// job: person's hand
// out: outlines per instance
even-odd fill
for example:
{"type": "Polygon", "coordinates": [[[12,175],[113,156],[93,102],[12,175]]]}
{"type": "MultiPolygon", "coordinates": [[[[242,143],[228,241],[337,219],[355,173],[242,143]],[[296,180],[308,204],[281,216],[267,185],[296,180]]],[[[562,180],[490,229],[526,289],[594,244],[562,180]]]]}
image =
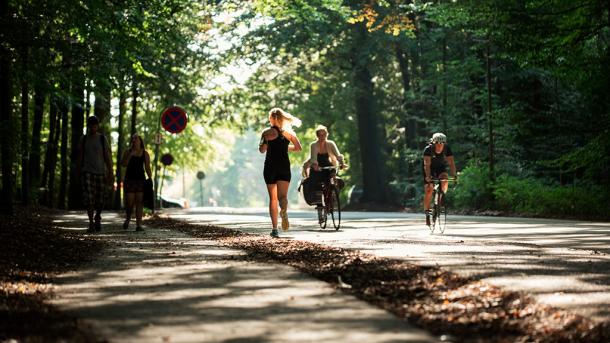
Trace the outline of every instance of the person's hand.
{"type": "Polygon", "coordinates": [[[425,182],[427,183],[431,183],[431,177],[430,176],[426,176],[425,178],[425,182]]]}

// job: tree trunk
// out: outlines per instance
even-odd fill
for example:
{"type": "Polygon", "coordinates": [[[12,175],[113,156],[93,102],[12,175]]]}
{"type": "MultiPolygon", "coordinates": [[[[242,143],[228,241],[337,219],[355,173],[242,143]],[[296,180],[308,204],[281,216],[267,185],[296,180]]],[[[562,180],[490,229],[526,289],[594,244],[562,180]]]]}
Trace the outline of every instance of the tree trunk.
{"type": "MultiPolygon", "coordinates": [[[[106,79],[99,79],[96,83],[95,93],[94,112],[95,116],[98,117],[100,124],[100,133],[104,135],[112,145],[110,134],[110,119],[111,97],[111,83],[109,78],[106,79]]],[[[113,200],[112,190],[108,190],[105,195],[105,199],[113,200]]],[[[105,201],[105,207],[109,208],[113,207],[111,201],[105,201]]]]}
{"type": "Polygon", "coordinates": [[[21,164],[22,172],[21,185],[22,201],[24,205],[29,205],[29,199],[30,187],[29,180],[30,180],[29,173],[29,151],[28,147],[29,123],[29,86],[26,74],[28,59],[27,48],[25,48],[22,55],[23,63],[21,89],[21,164]]]}
{"type": "Polygon", "coordinates": [[[47,195],[47,205],[51,207],[55,207],[55,180],[56,174],[57,156],[60,136],[62,123],[61,122],[61,116],[59,110],[59,99],[54,95],[52,95],[51,106],[51,118],[54,118],[55,123],[54,126],[54,132],[52,136],[50,133],[48,150],[50,151],[49,160],[47,195]]]}
{"type": "Polygon", "coordinates": [[[43,86],[37,85],[34,88],[34,108],[32,134],[30,157],[30,186],[36,188],[40,187],[41,156],[41,131],[43,120],[44,106],[46,94],[43,86]]]}
{"type": "Polygon", "coordinates": [[[116,180],[117,188],[115,193],[114,206],[115,209],[121,209],[121,199],[122,169],[120,164],[123,152],[124,140],[124,122],[126,111],[127,97],[124,84],[120,84],[119,105],[118,132],[117,152],[116,159],[116,180]]]}
{"type": "Polygon", "coordinates": [[[495,174],[494,169],[495,165],[494,148],[494,130],[492,108],[492,91],[491,68],[490,45],[489,41],[486,46],[486,72],[487,94],[487,105],[488,119],[489,141],[489,174],[491,181],[495,181],[495,174]]]}
{"type": "Polygon", "coordinates": [[[84,94],[85,80],[83,75],[75,71],[75,75],[72,82],[72,97],[73,101],[71,109],[71,141],[70,164],[70,179],[69,184],[68,207],[71,209],[78,209],[82,207],[82,200],[81,181],[77,169],[78,158],[80,157],[80,145],[84,127],[84,94]]]}
{"type": "MultiPolygon", "coordinates": [[[[5,44],[0,44],[0,133],[0,146],[2,177],[2,199],[0,199],[1,208],[0,209],[3,213],[13,214],[13,189],[12,166],[12,158],[13,142],[10,128],[12,123],[11,108],[11,92],[10,69],[10,51],[7,50],[5,44]]],[[[8,1],[0,1],[0,20],[5,22],[9,19],[8,6],[8,1]]]]}
{"type": "Polygon", "coordinates": [[[137,84],[135,77],[133,77],[132,86],[132,109],[131,116],[130,137],[131,137],[136,133],[137,111],[137,99],[139,95],[137,84]]]}
{"type": "Polygon", "coordinates": [[[411,91],[411,75],[409,69],[409,60],[401,46],[396,43],[396,55],[401,73],[402,82],[404,94],[402,107],[405,114],[403,120],[403,124],[406,128],[405,133],[406,148],[411,149],[417,149],[417,122],[413,115],[408,112],[408,98],[411,91]]]}
{"type": "Polygon", "coordinates": [[[442,71],[441,69],[442,75],[442,97],[441,101],[442,109],[442,119],[443,131],[446,133],[448,129],[447,118],[448,113],[447,108],[448,95],[447,94],[447,66],[446,68],[447,62],[447,34],[446,32],[442,40],[442,71]]]}
{"type": "MultiPolygon", "coordinates": [[[[55,136],[57,122],[56,117],[58,112],[54,97],[55,96],[51,95],[49,101],[49,132],[46,143],[45,159],[43,171],[42,176],[42,180],[41,185],[46,188],[47,193],[48,191],[48,182],[49,176],[51,172],[51,166],[53,150],[53,143],[55,136]]],[[[50,205],[47,201],[46,205],[50,205]]]]}
{"type": "Polygon", "coordinates": [[[355,105],[358,122],[362,168],[363,184],[362,202],[368,202],[385,203],[385,184],[383,180],[383,174],[382,143],[380,139],[380,129],[378,123],[378,116],[375,109],[372,79],[369,68],[369,59],[367,45],[367,32],[364,25],[357,25],[354,32],[356,39],[352,58],[353,62],[355,93],[355,105]]]}
{"type": "Polygon", "coordinates": [[[62,124],[61,129],[60,169],[60,185],[58,199],[58,208],[62,209],[66,209],[66,203],[68,180],[68,143],[68,126],[69,98],[63,95],[69,93],[69,86],[64,84],[64,87],[60,104],[60,111],[62,124]]]}

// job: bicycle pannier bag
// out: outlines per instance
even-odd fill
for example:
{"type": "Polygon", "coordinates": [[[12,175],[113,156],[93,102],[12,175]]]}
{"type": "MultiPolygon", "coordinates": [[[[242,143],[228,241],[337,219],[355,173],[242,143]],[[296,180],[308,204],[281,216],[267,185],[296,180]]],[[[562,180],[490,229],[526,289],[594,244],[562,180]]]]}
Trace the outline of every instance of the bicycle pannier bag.
{"type": "Polygon", "coordinates": [[[306,178],[301,181],[301,187],[304,199],[308,205],[314,205],[317,203],[316,196],[316,190],[312,181],[311,178],[306,178]]]}

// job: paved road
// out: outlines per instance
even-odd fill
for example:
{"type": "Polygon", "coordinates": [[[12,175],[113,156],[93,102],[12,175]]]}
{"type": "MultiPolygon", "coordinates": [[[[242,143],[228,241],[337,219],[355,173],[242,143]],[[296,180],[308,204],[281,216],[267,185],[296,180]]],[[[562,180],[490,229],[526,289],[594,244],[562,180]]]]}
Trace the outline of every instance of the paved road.
{"type": "MultiPolygon", "coordinates": [[[[425,225],[421,214],[362,212],[344,212],[342,226],[338,232],[333,229],[321,230],[317,225],[314,210],[290,212],[291,228],[288,232],[281,232],[281,236],[342,247],[357,249],[380,256],[402,258],[411,262],[427,265],[438,265],[463,275],[473,276],[508,289],[530,293],[541,302],[564,308],[600,321],[610,320],[610,223],[519,218],[460,216],[450,216],[445,234],[431,234],[425,225]]],[[[186,210],[165,210],[170,216],[194,223],[219,225],[253,233],[268,234],[270,223],[266,209],[200,208],[186,210]]]]}
{"type": "MultiPolygon", "coordinates": [[[[290,267],[279,264],[255,263],[241,260],[242,251],[218,247],[216,242],[191,237],[176,231],[148,228],[143,232],[125,231],[121,228],[121,220],[115,214],[104,214],[103,230],[94,236],[109,243],[107,248],[98,259],[77,271],[61,275],[56,279],[54,304],[93,327],[111,342],[235,342],[368,342],[379,343],[402,342],[438,342],[440,339],[410,325],[390,314],[331,287],[326,283],[305,275],[290,267]]],[[[86,218],[82,213],[72,213],[57,217],[55,224],[62,229],[84,231],[86,218]]]]}

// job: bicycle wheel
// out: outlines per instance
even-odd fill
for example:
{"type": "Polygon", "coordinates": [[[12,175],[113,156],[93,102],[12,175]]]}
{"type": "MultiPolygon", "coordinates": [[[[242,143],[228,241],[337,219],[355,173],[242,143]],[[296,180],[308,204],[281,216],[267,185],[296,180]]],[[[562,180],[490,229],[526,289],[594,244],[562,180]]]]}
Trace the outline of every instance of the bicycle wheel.
{"type": "Polygon", "coordinates": [[[435,204],[434,204],[431,209],[430,219],[431,223],[429,227],[431,231],[431,233],[432,235],[437,227],[438,209],[438,206],[435,204]]]}
{"type": "Polygon", "coordinates": [[[436,221],[437,222],[437,226],[441,234],[443,234],[446,228],[446,218],[447,214],[446,211],[446,207],[441,205],[440,207],[439,205],[438,213],[436,221]]]}
{"type": "Polygon", "coordinates": [[[339,230],[341,221],[341,213],[339,196],[339,192],[337,188],[333,186],[330,196],[330,212],[333,223],[333,227],[334,226],[336,230],[339,230]]]}
{"type": "Polygon", "coordinates": [[[320,208],[318,208],[318,221],[321,228],[321,229],[325,229],[327,224],[327,214],[328,216],[327,209],[327,199],[326,192],[324,192],[322,198],[323,203],[322,204],[320,208]]]}

